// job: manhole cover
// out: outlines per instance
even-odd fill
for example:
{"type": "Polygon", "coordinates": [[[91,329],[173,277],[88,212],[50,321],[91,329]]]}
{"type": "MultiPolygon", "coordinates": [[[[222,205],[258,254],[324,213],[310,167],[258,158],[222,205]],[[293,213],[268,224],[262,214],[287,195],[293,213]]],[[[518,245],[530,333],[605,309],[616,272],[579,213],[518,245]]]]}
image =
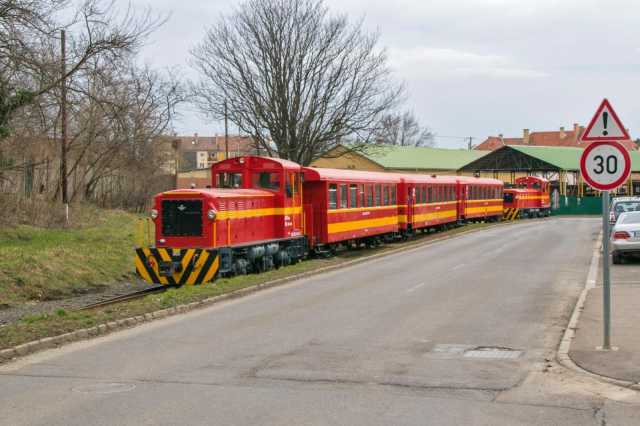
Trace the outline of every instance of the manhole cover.
{"type": "Polygon", "coordinates": [[[123,392],[127,392],[135,389],[135,384],[119,383],[98,383],[89,385],[74,387],[73,391],[81,393],[91,393],[106,394],[123,392]]]}
{"type": "Polygon", "coordinates": [[[463,356],[466,358],[491,359],[516,359],[522,355],[522,351],[510,349],[510,348],[481,347],[480,347],[476,347],[475,349],[469,350],[465,352],[463,356]]]}
{"type": "Polygon", "coordinates": [[[431,352],[435,353],[452,354],[457,354],[461,355],[466,351],[472,348],[477,347],[472,345],[458,344],[438,344],[434,346],[431,352]]]}

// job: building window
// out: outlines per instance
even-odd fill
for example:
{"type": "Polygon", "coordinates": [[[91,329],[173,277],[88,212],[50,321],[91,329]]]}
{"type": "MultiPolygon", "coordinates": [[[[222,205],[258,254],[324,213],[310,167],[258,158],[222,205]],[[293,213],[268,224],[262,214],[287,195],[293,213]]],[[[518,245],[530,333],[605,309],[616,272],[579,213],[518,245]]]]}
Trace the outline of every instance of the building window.
{"type": "Polygon", "coordinates": [[[357,185],[355,184],[351,184],[350,187],[350,191],[349,208],[353,208],[357,207],[357,185]]]}
{"type": "Polygon", "coordinates": [[[340,187],[340,208],[347,208],[348,203],[347,202],[348,191],[347,186],[346,184],[341,184],[340,187]]]}
{"type": "Polygon", "coordinates": [[[329,196],[329,209],[337,209],[337,185],[335,184],[331,184],[330,183],[328,192],[329,196]]]}

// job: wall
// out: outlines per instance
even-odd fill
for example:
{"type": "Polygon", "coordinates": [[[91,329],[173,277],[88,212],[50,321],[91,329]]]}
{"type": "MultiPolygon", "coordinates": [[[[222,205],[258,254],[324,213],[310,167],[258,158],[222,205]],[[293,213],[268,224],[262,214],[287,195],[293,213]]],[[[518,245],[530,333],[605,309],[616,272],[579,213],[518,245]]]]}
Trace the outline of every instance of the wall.
{"type": "Polygon", "coordinates": [[[196,188],[205,188],[211,184],[211,172],[209,168],[206,169],[194,170],[191,171],[181,172],[178,175],[177,184],[177,188],[190,188],[193,183],[196,188]]]}
{"type": "Polygon", "coordinates": [[[312,167],[342,169],[349,169],[369,171],[385,171],[385,169],[381,166],[361,155],[356,153],[348,153],[338,156],[339,152],[337,149],[329,152],[326,157],[315,160],[311,164],[312,167]]]}

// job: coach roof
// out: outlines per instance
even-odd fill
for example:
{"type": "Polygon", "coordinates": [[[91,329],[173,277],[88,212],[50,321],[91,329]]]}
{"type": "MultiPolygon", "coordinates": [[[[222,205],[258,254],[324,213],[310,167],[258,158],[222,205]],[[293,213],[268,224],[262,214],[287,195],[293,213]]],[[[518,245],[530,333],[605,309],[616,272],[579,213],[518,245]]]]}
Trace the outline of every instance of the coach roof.
{"type": "Polygon", "coordinates": [[[342,181],[365,182],[399,183],[401,180],[401,175],[395,173],[375,172],[351,170],[322,168],[303,167],[305,181],[342,181]]]}

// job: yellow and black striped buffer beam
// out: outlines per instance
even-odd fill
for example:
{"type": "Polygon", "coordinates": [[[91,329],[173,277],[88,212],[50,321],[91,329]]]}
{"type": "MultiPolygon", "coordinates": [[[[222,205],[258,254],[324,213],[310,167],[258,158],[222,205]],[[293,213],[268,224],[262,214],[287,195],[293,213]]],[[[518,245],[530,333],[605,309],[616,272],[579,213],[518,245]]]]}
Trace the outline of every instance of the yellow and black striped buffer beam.
{"type": "Polygon", "coordinates": [[[219,254],[217,249],[185,249],[151,248],[137,248],[135,261],[137,273],[147,282],[166,285],[195,285],[213,281],[219,268],[219,254]]]}
{"type": "Polygon", "coordinates": [[[507,220],[512,221],[516,219],[517,219],[519,213],[519,209],[515,208],[508,208],[504,209],[504,219],[507,220]]]}

